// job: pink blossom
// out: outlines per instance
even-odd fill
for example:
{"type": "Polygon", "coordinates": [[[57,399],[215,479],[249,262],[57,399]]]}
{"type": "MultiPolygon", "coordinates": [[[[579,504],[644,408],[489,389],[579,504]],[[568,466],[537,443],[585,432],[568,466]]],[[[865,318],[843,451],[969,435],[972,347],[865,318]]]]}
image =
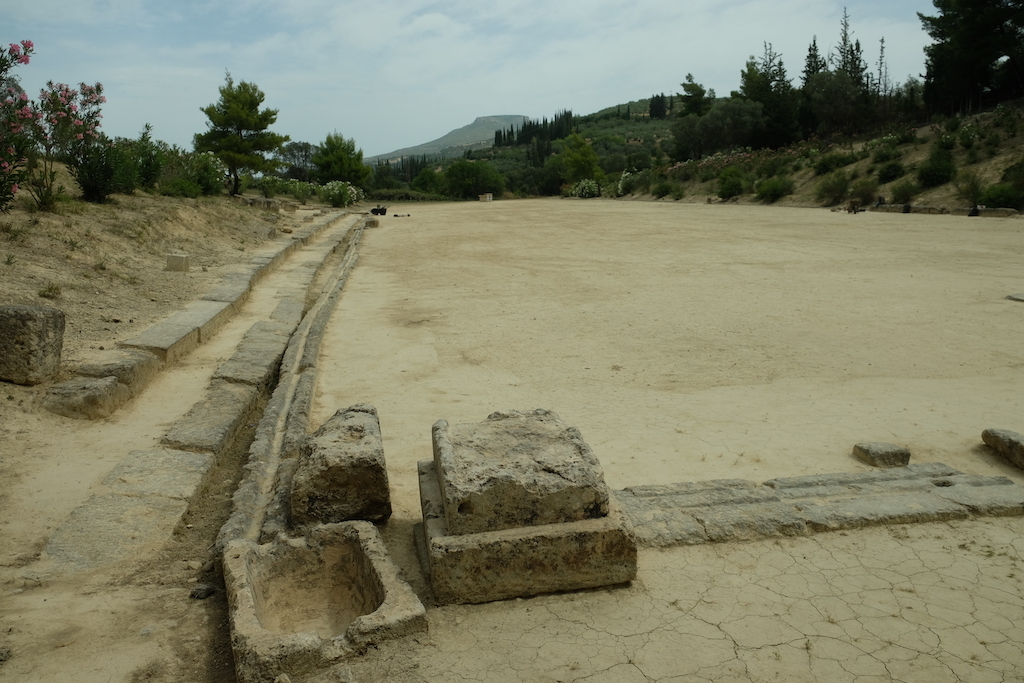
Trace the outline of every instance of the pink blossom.
{"type": "Polygon", "coordinates": [[[80,133],[76,135],[76,137],[78,140],[82,140],[84,139],[84,135],[81,133],[80,133]]]}

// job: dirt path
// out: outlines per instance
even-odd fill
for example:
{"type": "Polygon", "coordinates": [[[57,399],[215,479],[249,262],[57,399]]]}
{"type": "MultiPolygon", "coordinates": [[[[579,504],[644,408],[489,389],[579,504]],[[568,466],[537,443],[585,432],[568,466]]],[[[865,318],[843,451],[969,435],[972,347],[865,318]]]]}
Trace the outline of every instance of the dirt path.
{"type": "MultiPolygon", "coordinates": [[[[362,401],[378,407],[396,511],[385,533],[393,553],[426,602],[430,597],[408,537],[419,513],[414,462],[431,457],[430,426],[436,419],[476,423],[494,410],[548,408],[579,428],[600,459],[611,487],[735,477],[760,481],[775,477],[869,470],[849,454],[854,442],[887,441],[909,446],[915,462],[940,461],[967,472],[1024,478],[980,446],[980,430],[993,425],[1022,430],[1024,305],[1003,298],[1024,288],[1016,257],[1024,243],[1022,221],[832,212],[824,210],[543,200],[404,207],[364,238],[360,260],[325,338],[313,427],[337,410],[362,401]]],[[[431,610],[428,645],[395,644],[351,665],[359,680],[484,681],[805,680],[853,680],[856,675],[905,680],[1013,680],[1024,659],[1011,634],[1024,633],[1023,522],[1014,520],[869,530],[806,539],[641,552],[639,580],[629,589],[431,610]]]]}

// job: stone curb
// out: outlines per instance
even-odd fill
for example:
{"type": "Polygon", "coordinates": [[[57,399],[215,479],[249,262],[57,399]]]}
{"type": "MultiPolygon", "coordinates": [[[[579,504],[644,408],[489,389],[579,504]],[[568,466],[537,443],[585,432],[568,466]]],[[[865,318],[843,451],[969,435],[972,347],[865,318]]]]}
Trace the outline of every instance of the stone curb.
{"type": "MultiPolygon", "coordinates": [[[[276,268],[296,249],[306,244],[349,212],[330,212],[267,248],[272,253],[253,256],[244,272],[225,275],[220,284],[197,300],[120,344],[121,348],[144,352],[155,357],[157,363],[141,354],[126,354],[115,360],[88,364],[78,370],[78,374],[98,379],[102,367],[109,366],[117,380],[115,384],[73,380],[54,385],[48,389],[44,405],[48,410],[64,416],[82,419],[106,418],[143,390],[164,365],[176,362],[213,336],[238,310],[247,299],[253,286],[276,268]]],[[[283,310],[282,317],[293,318],[295,305],[293,301],[283,310]]]]}
{"type": "Polygon", "coordinates": [[[651,546],[670,546],[800,535],[877,525],[965,519],[974,516],[1024,516],[1024,488],[1007,478],[965,474],[940,463],[924,463],[898,468],[860,473],[844,473],[775,479],[759,485],[745,480],[726,480],[632,487],[615,493],[631,521],[639,543],[651,546]]]}

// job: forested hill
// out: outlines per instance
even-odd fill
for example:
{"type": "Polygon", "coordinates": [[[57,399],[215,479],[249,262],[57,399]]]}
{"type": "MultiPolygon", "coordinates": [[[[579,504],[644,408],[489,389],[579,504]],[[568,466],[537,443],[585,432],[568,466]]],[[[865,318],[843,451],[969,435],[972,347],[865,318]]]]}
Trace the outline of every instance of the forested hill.
{"type": "Polygon", "coordinates": [[[522,124],[526,117],[521,115],[480,116],[472,123],[452,131],[438,139],[412,147],[397,150],[389,153],[366,158],[365,162],[372,165],[384,161],[396,161],[404,157],[457,157],[469,150],[488,148],[493,144],[495,131],[522,124]]]}

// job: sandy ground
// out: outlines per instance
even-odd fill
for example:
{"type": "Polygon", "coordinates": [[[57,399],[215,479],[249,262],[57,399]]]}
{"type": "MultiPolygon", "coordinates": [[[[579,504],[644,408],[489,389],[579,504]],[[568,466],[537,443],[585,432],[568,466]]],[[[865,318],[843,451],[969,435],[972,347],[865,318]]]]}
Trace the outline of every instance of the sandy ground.
{"type": "MultiPolygon", "coordinates": [[[[506,202],[399,206],[363,239],[360,258],[325,337],[313,428],[340,408],[366,401],[379,410],[396,512],[383,532],[394,557],[429,607],[430,632],[415,639],[390,643],[346,665],[358,681],[687,681],[691,680],[1012,681],[1024,670],[1024,521],[1018,518],[889,527],[795,539],[641,551],[639,577],[631,586],[472,606],[433,607],[411,544],[411,527],[419,517],[415,462],[430,457],[430,427],[436,419],[476,423],[494,410],[548,408],[579,429],[598,457],[611,487],[737,477],[759,481],[781,476],[867,470],[849,454],[858,441],[888,441],[910,447],[914,462],[939,461],[971,473],[1007,476],[1024,485],[1024,474],[1000,462],[979,443],[983,428],[1024,429],[1024,304],[1003,298],[1024,291],[1024,220],[839,212],[817,209],[553,199],[506,202]]],[[[191,403],[189,391],[172,371],[110,420],[88,426],[35,410],[28,400],[1,447],[17,450],[18,477],[3,503],[0,615],[1,681],[230,681],[223,595],[199,603],[185,597],[208,558],[209,531],[184,534],[134,561],[87,576],[53,578],[39,572],[39,552],[51,531],[127,451],[155,440],[191,403]]],[[[213,370],[248,325],[239,321],[181,365],[197,382],[213,370]]]]}
{"type": "MultiPolygon", "coordinates": [[[[352,403],[369,402],[379,410],[396,511],[387,535],[394,554],[426,600],[430,600],[407,536],[419,514],[414,462],[431,457],[430,426],[436,419],[476,423],[494,410],[548,408],[579,428],[601,461],[610,487],[736,477],[759,481],[782,476],[868,470],[849,454],[857,441],[886,441],[908,446],[915,462],[940,461],[968,472],[1024,478],[978,444],[984,427],[1024,428],[1023,305],[1003,298],[1024,290],[1018,257],[1024,242],[1024,222],[894,214],[848,214],[822,210],[592,201],[545,200],[404,207],[364,238],[360,261],[325,339],[314,425],[352,403]]],[[[1024,668],[1024,587],[1021,583],[1024,523],[1017,519],[907,527],[725,546],[641,551],[639,579],[629,589],[431,610],[431,632],[425,647],[389,646],[352,667],[360,680],[489,681],[842,680],[1014,680],[1024,668]]]]}

